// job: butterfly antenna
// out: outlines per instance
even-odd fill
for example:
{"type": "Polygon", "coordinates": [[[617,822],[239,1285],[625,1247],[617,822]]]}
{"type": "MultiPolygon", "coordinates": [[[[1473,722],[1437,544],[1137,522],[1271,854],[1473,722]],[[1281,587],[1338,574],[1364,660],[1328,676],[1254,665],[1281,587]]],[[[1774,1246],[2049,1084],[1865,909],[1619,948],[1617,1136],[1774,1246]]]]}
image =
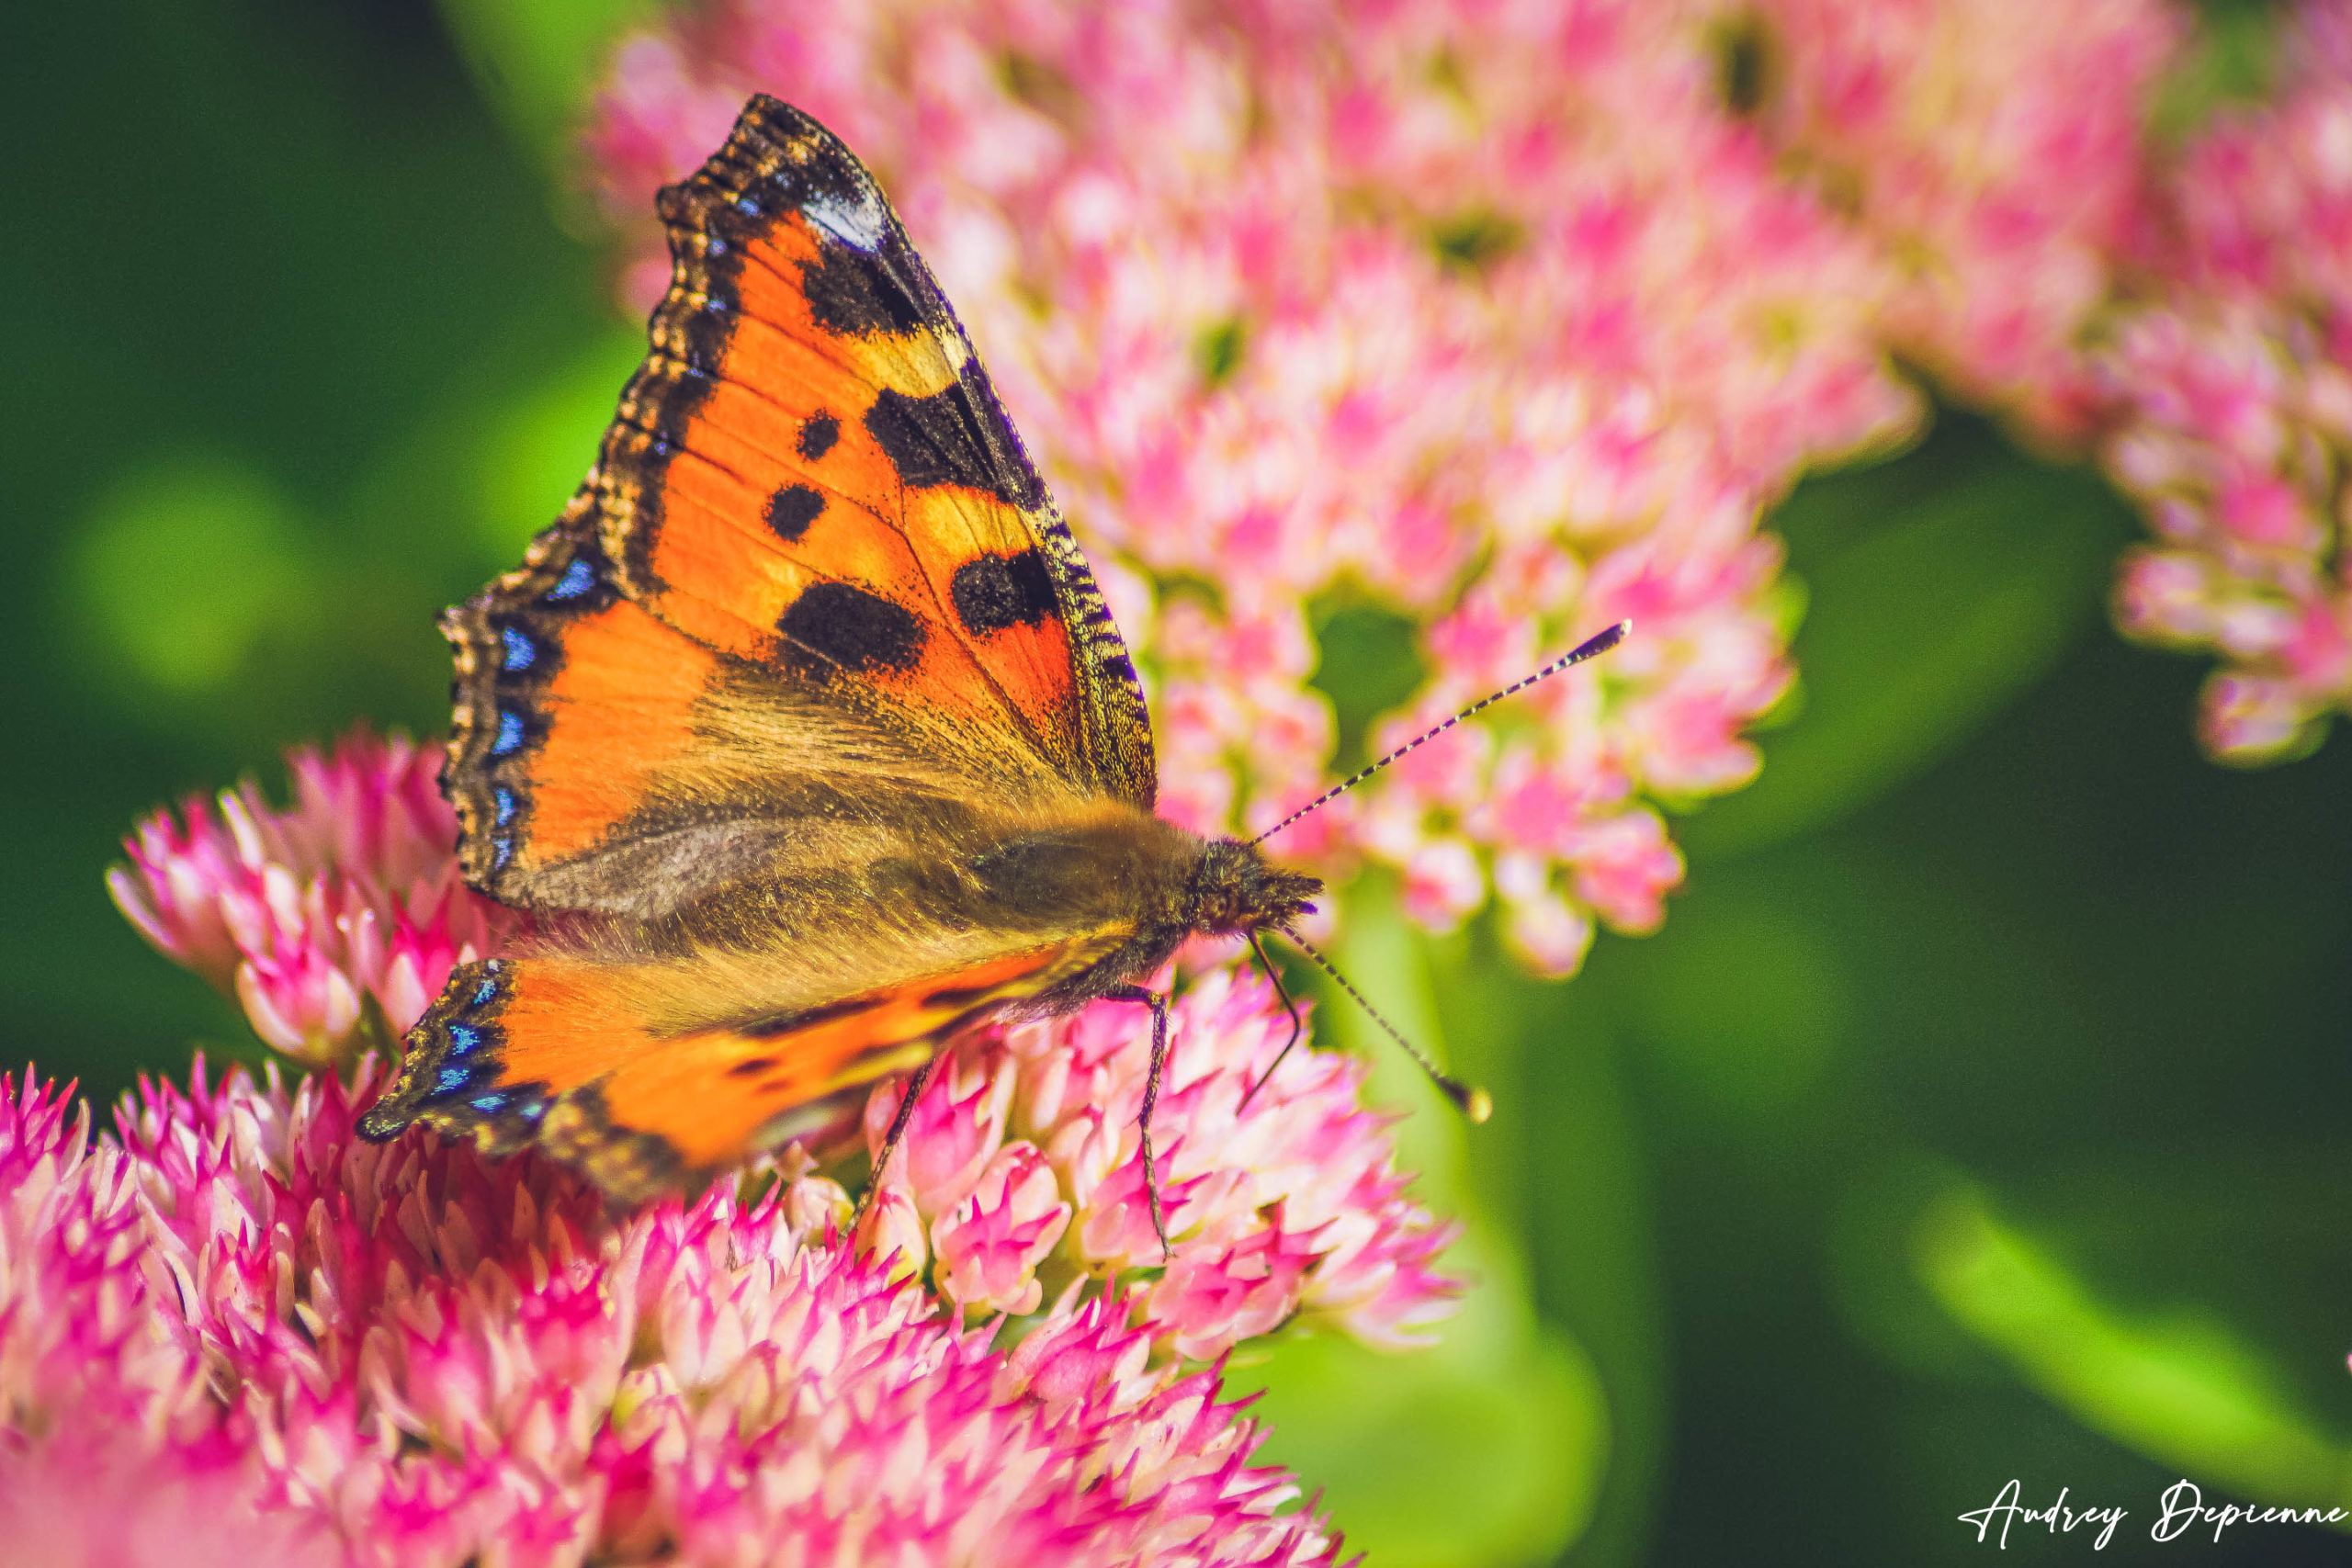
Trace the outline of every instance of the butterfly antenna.
{"type": "Polygon", "coordinates": [[[1292,931],[1283,927],[1283,933],[1318,966],[1422,1069],[1435,1087],[1473,1123],[1485,1122],[1492,1113],[1492,1100],[1484,1089],[1465,1085],[1444,1072],[1370,1003],[1350,981],[1321,953],[1292,931]]]}
{"type": "Polygon", "coordinates": [[[1623,620],[1600,633],[1567,653],[1512,684],[1480,700],[1375,761],[1249,841],[1251,846],[1261,844],[1422,745],[1491,705],[1518,694],[1553,675],[1611,650],[1631,632],[1632,621],[1623,620]]]}

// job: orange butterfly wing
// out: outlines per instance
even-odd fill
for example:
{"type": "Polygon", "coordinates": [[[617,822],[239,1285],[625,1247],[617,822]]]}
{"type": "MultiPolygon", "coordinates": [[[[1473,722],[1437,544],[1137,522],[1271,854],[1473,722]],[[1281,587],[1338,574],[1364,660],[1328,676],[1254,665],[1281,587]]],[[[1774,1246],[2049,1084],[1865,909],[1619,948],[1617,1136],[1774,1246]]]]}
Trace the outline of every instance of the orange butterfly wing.
{"type": "Polygon", "coordinates": [[[502,1148],[537,1140],[628,1194],[740,1157],[825,1096],[919,1061],[944,1030],[1062,980],[1132,934],[1080,918],[990,929],[966,909],[940,921],[925,865],[1040,821],[1148,813],[1157,782],[1142,691],[1099,590],[948,306],[870,175],[839,141],[797,111],[762,96],[703,169],[660,197],[674,258],[673,283],[651,321],[651,345],[580,494],[517,570],[445,618],[459,667],[449,769],[468,881],[506,902],[585,915],[599,934],[459,974],[412,1036],[400,1075],[365,1126],[383,1137],[419,1117],[502,1148]],[[757,968],[710,956],[727,945],[766,952],[757,968]]]}
{"type": "Polygon", "coordinates": [[[846,1093],[928,1060],[937,1039],[967,1021],[1041,987],[1068,955],[1051,946],[1006,953],[962,971],[845,998],[803,1012],[679,1033],[655,1032],[646,1019],[616,1009],[616,994],[628,988],[603,966],[559,959],[492,960],[459,965],[444,993],[411,1034],[401,1082],[362,1122],[369,1136],[390,1136],[416,1116],[450,1132],[469,1133],[492,1154],[536,1145],[582,1168],[616,1198],[631,1202],[674,1188],[756,1151],[854,1117],[846,1093]]]}

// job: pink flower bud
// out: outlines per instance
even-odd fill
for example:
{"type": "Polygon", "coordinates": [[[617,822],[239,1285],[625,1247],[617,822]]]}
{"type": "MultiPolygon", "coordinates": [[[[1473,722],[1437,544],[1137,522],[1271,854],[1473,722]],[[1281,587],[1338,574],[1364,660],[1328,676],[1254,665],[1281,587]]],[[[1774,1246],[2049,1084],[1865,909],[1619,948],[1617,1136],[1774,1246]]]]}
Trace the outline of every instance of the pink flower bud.
{"type": "Polygon", "coordinates": [[[1033,1271],[1060,1240],[1071,1215],[1071,1205],[1062,1201],[1055,1173],[1034,1145],[1022,1141],[999,1149],[969,1195],[955,1210],[933,1222],[932,1234],[938,1289],[949,1299],[966,1308],[1023,1314],[1035,1312],[1042,1299],[1042,1286],[1033,1271]]]}
{"type": "MultiPolygon", "coordinates": [[[[968,1193],[1001,1142],[1012,1085],[1011,1075],[994,1071],[992,1062],[977,1062],[966,1068],[957,1055],[944,1055],[918,1102],[891,1168],[907,1184],[917,1209],[925,1215],[945,1213],[968,1193]]],[[[877,1156],[903,1090],[901,1082],[869,1099],[865,1118],[868,1148],[877,1156]]]]}
{"type": "Polygon", "coordinates": [[[895,1186],[882,1186],[871,1195],[854,1235],[857,1252],[888,1264],[895,1277],[921,1275],[930,1257],[927,1236],[917,1208],[902,1190],[895,1186]]]}

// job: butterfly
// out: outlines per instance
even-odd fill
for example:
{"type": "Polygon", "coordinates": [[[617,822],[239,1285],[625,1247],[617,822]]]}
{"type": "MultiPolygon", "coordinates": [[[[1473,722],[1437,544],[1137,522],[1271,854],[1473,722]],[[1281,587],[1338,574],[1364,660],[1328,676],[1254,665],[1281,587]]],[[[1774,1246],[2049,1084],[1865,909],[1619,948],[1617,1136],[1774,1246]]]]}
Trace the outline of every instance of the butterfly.
{"type": "Polygon", "coordinates": [[[481,893],[543,918],[516,952],[460,966],[405,1040],[401,1064],[359,1130],[382,1141],[420,1122],[499,1154],[532,1145],[574,1165],[622,1202],[695,1183],[823,1122],[846,1093],[930,1064],[940,1042],[981,1018],[1055,1015],[1108,998],[1152,1009],[1154,1068],[1166,1055],[1166,998],[1143,986],[1193,934],[1285,928],[1322,886],[1233,840],[1207,840],[1154,815],[1157,772],[1143,689],[1102,592],[956,319],[868,170],[812,118],[764,95],[751,100],[721,150],[658,200],[674,265],[650,342],[586,479],[521,565],[441,619],[457,663],[445,787],[458,812],[462,874],[481,893]]]}
{"type": "MultiPolygon", "coordinates": [[[[810,117],[762,95],[699,171],[658,196],[674,266],[650,342],[586,479],[521,565],[441,619],[455,653],[454,720],[443,783],[459,818],[458,863],[471,887],[538,918],[514,952],[459,966],[405,1040],[401,1064],[359,1131],[382,1141],[420,1122],[497,1155],[533,1146],[575,1166],[623,1203],[687,1186],[838,1119],[845,1099],[889,1076],[910,1075],[882,1155],[894,1148],[942,1042],[978,1021],[1057,1015],[1104,999],[1149,1008],[1153,1044],[1139,1139],[1156,1224],[1148,1122],[1167,1049],[1167,998],[1143,984],[1195,934],[1295,932],[1323,885],[1234,838],[1206,839],[1154,814],[1158,778],[1144,691],[1099,587],[950,307],[868,170],[810,117]]],[[[1614,628],[1531,679],[1579,661],[1623,634],[1614,628]]]]}

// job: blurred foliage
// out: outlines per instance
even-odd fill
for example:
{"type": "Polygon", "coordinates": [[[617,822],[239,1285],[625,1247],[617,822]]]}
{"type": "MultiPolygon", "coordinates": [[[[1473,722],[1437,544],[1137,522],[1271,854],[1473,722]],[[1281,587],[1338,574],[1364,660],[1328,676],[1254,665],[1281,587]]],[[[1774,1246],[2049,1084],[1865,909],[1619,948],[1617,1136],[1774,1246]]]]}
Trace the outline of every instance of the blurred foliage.
{"type": "MultiPolygon", "coordinates": [[[[1324,1003],[1330,1037],[1371,1052],[1431,1205],[1466,1217],[1462,1263],[1483,1281],[1438,1349],[1399,1359],[1296,1335],[1232,1373],[1276,1424],[1274,1442],[1378,1563],[1479,1563],[1962,1562],[1984,1551],[1955,1519],[2007,1482],[2134,1510],[2110,1555],[2133,1561],[2162,1486],[2188,1473],[2215,1500],[2343,1498],[2352,1448],[2352,1151],[2341,1109],[2352,1100],[2352,750],[2244,776],[2201,764],[2187,732],[2195,666],[2120,645],[2099,614],[2110,558],[2134,525],[2092,477],[2015,451],[1992,427],[1949,410],[1914,452],[1804,485],[1781,509],[1804,677],[1753,789],[1678,819],[1692,874],[1659,937],[1602,940],[1575,983],[1547,987],[1513,970],[1483,924],[1432,942],[1409,932],[1380,884],[1361,886],[1344,959],[1377,1004],[1498,1098],[1492,1123],[1465,1129],[1353,1012],[1324,1003]]],[[[102,0],[8,15],[8,230],[0,248],[13,375],[1,382],[14,559],[4,594],[7,898],[0,904],[10,1050],[110,1099],[138,1069],[182,1073],[192,1037],[253,1049],[233,1010],[143,947],[107,905],[98,874],[135,815],[189,788],[213,788],[356,717],[437,728],[447,666],[431,614],[506,565],[578,479],[640,339],[617,321],[571,186],[564,136],[627,0],[574,4],[102,0]]],[[[1347,762],[1410,674],[1411,649],[1375,605],[1317,607],[1347,762]]],[[[2243,94],[2264,68],[2260,7],[2227,6],[2185,115],[2243,94]]],[[[2208,1562],[2345,1561],[2340,1538],[2267,1527],[2165,1550],[2208,1562]]],[[[2052,1562],[2087,1543],[2019,1534],[2017,1556],[2052,1562]]]]}
{"type": "Polygon", "coordinates": [[[2126,510],[2088,471],[2038,464],[2005,446],[1986,424],[1946,411],[1930,440],[1902,461],[1826,476],[1804,485],[1775,512],[1774,525],[1791,545],[1792,578],[1807,586],[1809,623],[1797,645],[1802,684],[1791,723],[1763,739],[1767,764],[1758,782],[1687,823],[1680,839],[1693,856],[1712,860],[1758,848],[1837,818],[1914,777],[1973,734],[2022,689],[2044,675],[2099,612],[2115,553],[2132,526],[2126,510]]]}
{"type": "Polygon", "coordinates": [[[2352,1450],[2317,1430],[2263,1353],[2210,1313],[2193,1313],[2149,1322],[2130,1321],[2092,1299],[2065,1264],[2002,1222],[1977,1193],[1960,1188],[1924,1212],[1914,1237],[1917,1267],[1928,1286],[1958,1321],[2012,1358],[2030,1381],[2116,1439],[2265,1504],[2300,1508],[2352,1504],[2352,1450]]]}
{"type": "Polygon", "coordinates": [[[550,169],[567,169],[574,163],[570,138],[585,113],[597,73],[605,66],[613,39],[629,27],[668,8],[662,0],[441,0],[438,9],[452,39],[481,91],[518,141],[550,169]]]}

